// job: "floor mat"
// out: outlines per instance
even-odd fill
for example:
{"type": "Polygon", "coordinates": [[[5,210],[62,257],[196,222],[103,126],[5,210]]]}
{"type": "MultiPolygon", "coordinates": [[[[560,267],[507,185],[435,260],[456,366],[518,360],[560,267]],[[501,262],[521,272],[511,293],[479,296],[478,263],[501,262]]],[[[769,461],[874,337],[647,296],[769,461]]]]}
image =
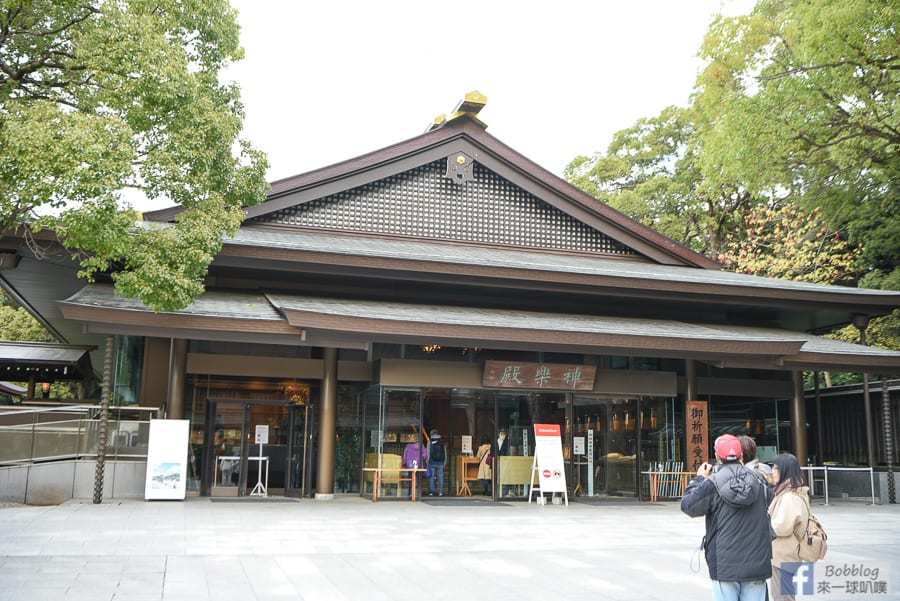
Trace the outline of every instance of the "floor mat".
{"type": "Polygon", "coordinates": [[[495,506],[499,507],[506,506],[510,505],[502,502],[496,502],[489,499],[459,498],[439,498],[427,497],[421,501],[427,505],[440,506],[495,506]]]}
{"type": "Polygon", "coordinates": [[[648,501],[640,501],[636,499],[625,499],[621,498],[617,499],[605,498],[598,498],[594,499],[582,497],[574,498],[569,498],[570,503],[575,503],[591,505],[658,505],[661,503],[651,503],[648,501]]]}
{"type": "Polygon", "coordinates": [[[295,503],[300,502],[301,499],[281,497],[210,497],[210,502],[221,503],[295,503]]]}

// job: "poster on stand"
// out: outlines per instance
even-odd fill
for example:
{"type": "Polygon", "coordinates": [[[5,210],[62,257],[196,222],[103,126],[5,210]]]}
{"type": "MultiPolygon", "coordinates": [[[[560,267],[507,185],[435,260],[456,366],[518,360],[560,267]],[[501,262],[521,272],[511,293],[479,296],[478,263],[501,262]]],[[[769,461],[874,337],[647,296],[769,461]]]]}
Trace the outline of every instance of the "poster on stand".
{"type": "Polygon", "coordinates": [[[150,421],[145,489],[145,500],[185,500],[186,486],[189,424],[189,420],[173,420],[155,419],[150,421]]]}
{"type": "Polygon", "coordinates": [[[559,424],[535,424],[535,459],[540,481],[540,488],[542,492],[557,492],[566,493],[566,486],[565,469],[562,448],[560,428],[559,424]]]}

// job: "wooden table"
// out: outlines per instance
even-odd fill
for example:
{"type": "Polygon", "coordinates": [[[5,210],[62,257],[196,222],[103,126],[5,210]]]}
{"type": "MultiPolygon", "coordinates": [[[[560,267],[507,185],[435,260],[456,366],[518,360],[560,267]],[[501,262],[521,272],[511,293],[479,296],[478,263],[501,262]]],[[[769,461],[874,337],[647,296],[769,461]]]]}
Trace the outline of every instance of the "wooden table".
{"type": "Polygon", "coordinates": [[[659,495],[659,489],[661,484],[670,484],[674,483],[679,485],[679,496],[683,496],[684,492],[690,481],[691,477],[696,474],[692,472],[672,471],[645,471],[641,473],[650,476],[650,502],[656,502],[659,495]]]}
{"type": "Polygon", "coordinates": [[[417,483],[417,473],[427,471],[423,468],[418,468],[414,469],[410,468],[384,467],[380,468],[376,467],[364,467],[363,472],[372,472],[374,476],[372,496],[372,501],[376,502],[379,488],[379,484],[385,482],[394,483],[407,482],[411,482],[411,501],[416,502],[417,483]],[[382,472],[395,472],[399,475],[386,478],[382,478],[382,472]],[[404,477],[403,473],[409,473],[409,476],[404,477]]]}

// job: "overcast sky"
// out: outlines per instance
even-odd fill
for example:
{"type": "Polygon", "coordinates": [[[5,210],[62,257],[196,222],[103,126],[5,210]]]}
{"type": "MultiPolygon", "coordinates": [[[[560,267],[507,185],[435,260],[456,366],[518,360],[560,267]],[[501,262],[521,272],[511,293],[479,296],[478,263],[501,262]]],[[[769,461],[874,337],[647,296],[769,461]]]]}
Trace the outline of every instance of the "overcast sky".
{"type": "Polygon", "coordinates": [[[480,116],[491,134],[557,175],[575,156],[605,150],[615,132],[630,126],[639,118],[655,116],[668,104],[686,105],[700,64],[696,55],[713,14],[748,12],[754,0],[533,0],[464,2],[331,0],[325,1],[231,0],[238,12],[245,57],[223,75],[240,84],[246,112],[244,137],[269,155],[268,180],[274,181],[361,155],[421,134],[439,114],[450,113],[465,93],[477,90],[489,99],[480,116]]]}

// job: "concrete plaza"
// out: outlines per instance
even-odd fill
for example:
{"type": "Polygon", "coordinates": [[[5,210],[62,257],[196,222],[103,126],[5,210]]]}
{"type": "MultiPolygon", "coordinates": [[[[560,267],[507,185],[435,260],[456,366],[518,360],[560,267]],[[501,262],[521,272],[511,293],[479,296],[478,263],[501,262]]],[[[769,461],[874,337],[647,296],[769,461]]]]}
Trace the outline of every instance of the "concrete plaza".
{"type": "MultiPolygon", "coordinates": [[[[83,500],[50,507],[12,506],[0,508],[0,601],[73,600],[157,601],[350,600],[453,600],[518,601],[564,599],[619,600],[711,600],[711,590],[705,563],[696,551],[704,530],[703,520],[685,517],[675,502],[648,504],[571,502],[569,506],[445,499],[376,503],[350,495],[331,501],[273,499],[225,499],[191,498],[183,502],[106,501],[98,506],[83,500]]],[[[813,509],[829,531],[829,563],[876,560],[900,567],[900,507],[845,500],[826,507],[814,501],[813,509]]],[[[900,599],[900,574],[880,578],[889,581],[888,598],[900,599]]],[[[816,598],[841,599],[831,594],[816,598]]]]}

